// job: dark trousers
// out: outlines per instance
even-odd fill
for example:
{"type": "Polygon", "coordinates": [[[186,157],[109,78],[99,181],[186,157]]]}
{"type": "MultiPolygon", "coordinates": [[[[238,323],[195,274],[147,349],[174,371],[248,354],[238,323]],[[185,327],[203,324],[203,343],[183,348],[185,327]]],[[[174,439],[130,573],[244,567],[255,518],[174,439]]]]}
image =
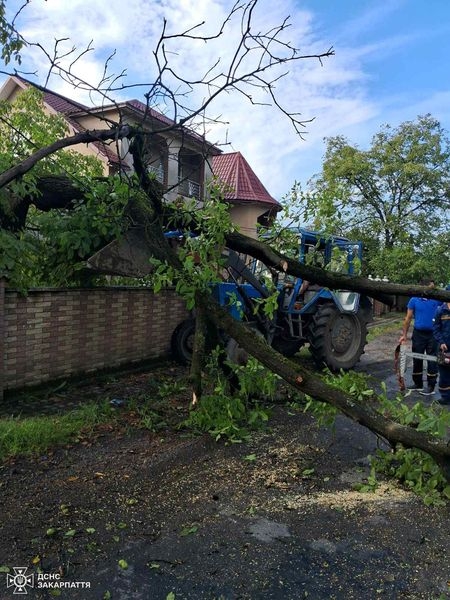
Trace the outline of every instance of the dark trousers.
{"type": "Polygon", "coordinates": [[[450,404],[450,366],[439,365],[438,369],[439,369],[439,390],[443,402],[450,404]]]}
{"type": "MultiPolygon", "coordinates": [[[[412,351],[422,354],[426,354],[436,356],[438,348],[438,343],[434,338],[431,331],[426,331],[413,329],[412,340],[412,351]]],[[[414,383],[418,386],[423,386],[423,360],[415,358],[413,360],[413,372],[412,376],[414,383]]],[[[427,369],[426,376],[428,385],[434,388],[437,380],[437,362],[427,361],[427,369]]]]}

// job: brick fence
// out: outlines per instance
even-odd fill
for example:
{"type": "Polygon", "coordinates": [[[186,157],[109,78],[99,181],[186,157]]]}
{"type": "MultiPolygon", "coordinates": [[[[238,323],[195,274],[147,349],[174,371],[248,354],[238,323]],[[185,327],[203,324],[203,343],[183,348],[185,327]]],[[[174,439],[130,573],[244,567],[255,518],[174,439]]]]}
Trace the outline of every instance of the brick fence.
{"type": "Polygon", "coordinates": [[[378,317],[386,313],[390,310],[388,306],[384,304],[377,300],[373,300],[373,315],[377,317],[378,317]]]}
{"type": "MultiPolygon", "coordinates": [[[[4,391],[35,385],[62,378],[90,373],[107,368],[122,366],[168,355],[170,350],[170,338],[175,328],[188,314],[181,299],[172,291],[166,291],[157,295],[145,288],[43,289],[30,290],[27,296],[6,287],[4,280],[0,279],[0,400],[4,391]]],[[[374,313],[377,317],[387,311],[387,307],[378,302],[374,302],[374,313]]]]}
{"type": "Polygon", "coordinates": [[[170,340],[173,329],[188,315],[183,302],[173,291],[166,291],[154,296],[152,291],[141,288],[49,289],[30,290],[26,297],[9,288],[0,279],[0,399],[5,390],[17,389],[64,377],[89,373],[106,368],[129,364],[167,355],[170,350],[170,340]]]}

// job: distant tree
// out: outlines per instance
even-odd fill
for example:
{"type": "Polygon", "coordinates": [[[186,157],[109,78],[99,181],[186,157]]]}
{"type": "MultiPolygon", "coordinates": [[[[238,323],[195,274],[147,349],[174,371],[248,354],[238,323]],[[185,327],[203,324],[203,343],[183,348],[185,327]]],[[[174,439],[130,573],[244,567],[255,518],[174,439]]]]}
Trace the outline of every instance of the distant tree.
{"type": "MultiPolygon", "coordinates": [[[[325,227],[354,235],[366,240],[371,251],[369,260],[373,269],[382,263],[386,272],[386,261],[393,263],[391,271],[398,274],[407,266],[400,256],[405,250],[415,260],[430,268],[425,256],[439,256],[437,250],[449,227],[450,187],[450,141],[439,122],[430,115],[418,117],[416,121],[405,122],[396,127],[386,125],[373,137],[371,147],[367,150],[360,149],[341,136],[329,138],[322,171],[312,182],[314,191],[306,198],[307,212],[325,227]]],[[[448,257],[443,256],[441,266],[437,269],[441,275],[448,257]]],[[[411,271],[409,281],[416,276],[411,271]]],[[[405,280],[396,276],[397,281],[405,280]]]]}
{"type": "Polygon", "coordinates": [[[424,238],[419,248],[407,243],[397,245],[390,249],[379,247],[374,240],[366,240],[366,253],[369,257],[366,269],[370,274],[388,278],[391,281],[402,283],[418,282],[425,277],[430,277],[438,284],[447,285],[450,281],[450,232],[439,233],[430,240],[424,238]]]}

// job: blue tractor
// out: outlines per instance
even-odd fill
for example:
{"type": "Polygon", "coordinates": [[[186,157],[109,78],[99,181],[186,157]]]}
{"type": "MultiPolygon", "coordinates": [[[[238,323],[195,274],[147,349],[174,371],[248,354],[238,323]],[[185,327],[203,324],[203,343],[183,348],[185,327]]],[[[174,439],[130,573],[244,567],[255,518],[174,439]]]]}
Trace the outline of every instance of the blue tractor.
{"type": "MultiPolygon", "coordinates": [[[[273,348],[286,356],[294,356],[306,344],[314,360],[320,366],[326,366],[333,371],[351,369],[358,362],[366,344],[367,324],[372,319],[372,303],[369,298],[352,291],[342,290],[331,290],[288,275],[279,275],[271,285],[266,284],[271,277],[272,282],[274,274],[261,262],[248,263],[232,251],[227,251],[227,279],[213,287],[213,294],[220,304],[228,309],[234,318],[244,321],[263,336],[273,348]],[[261,299],[269,297],[274,283],[277,290],[277,309],[271,319],[258,309],[261,299]]],[[[301,228],[290,228],[290,232],[295,254],[302,263],[350,274],[357,272],[362,261],[362,244],[340,237],[326,236],[301,228]]],[[[194,317],[181,323],[174,332],[172,338],[172,351],[176,359],[185,364],[190,363],[195,322],[194,317]]],[[[225,340],[229,358],[235,362],[242,362],[242,352],[232,340],[225,340]]]]}

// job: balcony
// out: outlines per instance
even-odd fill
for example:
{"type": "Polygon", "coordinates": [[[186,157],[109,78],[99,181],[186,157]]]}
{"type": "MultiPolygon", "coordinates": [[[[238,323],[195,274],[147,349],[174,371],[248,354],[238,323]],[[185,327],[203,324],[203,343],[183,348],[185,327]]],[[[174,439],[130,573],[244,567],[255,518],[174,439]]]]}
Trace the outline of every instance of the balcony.
{"type": "Polygon", "coordinates": [[[200,184],[188,179],[179,182],[178,190],[181,195],[187,197],[199,199],[200,197],[201,188],[200,184]]]}

